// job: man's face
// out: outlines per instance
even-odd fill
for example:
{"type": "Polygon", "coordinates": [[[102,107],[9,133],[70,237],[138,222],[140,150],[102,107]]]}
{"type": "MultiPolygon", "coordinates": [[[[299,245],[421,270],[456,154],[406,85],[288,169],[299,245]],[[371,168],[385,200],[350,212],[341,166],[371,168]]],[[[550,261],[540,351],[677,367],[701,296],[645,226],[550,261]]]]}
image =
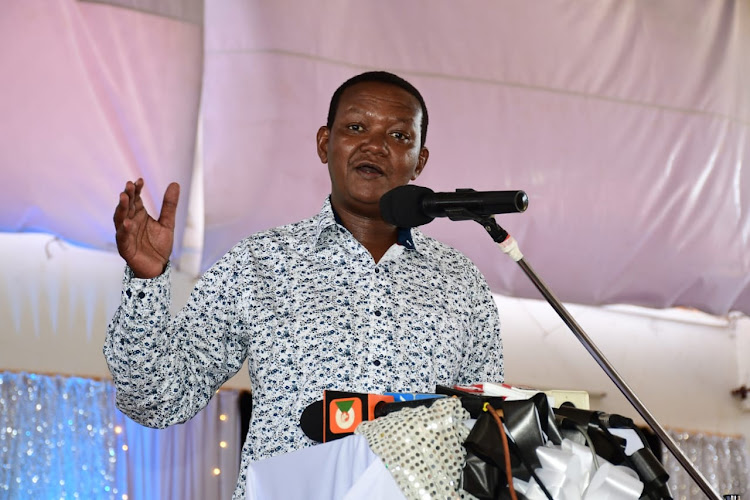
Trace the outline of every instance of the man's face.
{"type": "Polygon", "coordinates": [[[322,163],[327,163],[332,184],[331,199],[336,210],[376,218],[380,218],[379,199],[388,191],[416,179],[424,167],[429,154],[427,149],[420,146],[420,139],[422,112],[418,100],[406,91],[394,85],[378,82],[362,82],[347,88],[341,96],[331,130],[322,126],[317,133],[317,150],[322,163]]]}

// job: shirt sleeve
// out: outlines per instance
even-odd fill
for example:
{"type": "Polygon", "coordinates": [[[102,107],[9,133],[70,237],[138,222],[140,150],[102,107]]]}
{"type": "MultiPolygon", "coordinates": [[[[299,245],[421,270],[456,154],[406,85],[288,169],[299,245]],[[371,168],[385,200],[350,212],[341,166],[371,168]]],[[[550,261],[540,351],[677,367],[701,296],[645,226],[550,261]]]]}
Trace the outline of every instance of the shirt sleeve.
{"type": "Polygon", "coordinates": [[[206,406],[217,389],[242,367],[246,354],[243,338],[244,326],[237,315],[238,273],[232,273],[231,254],[227,255],[222,261],[207,271],[197,284],[184,308],[173,318],[170,314],[170,266],[158,277],[151,279],[137,279],[128,267],[125,271],[120,305],[109,324],[103,351],[116,388],[116,404],[124,413],[137,422],[150,427],[161,428],[188,420],[206,406]]]}
{"type": "Polygon", "coordinates": [[[504,381],[503,348],[500,329],[500,321],[497,305],[492,297],[488,284],[477,268],[473,268],[476,279],[472,295],[471,314],[471,326],[472,336],[464,353],[463,369],[460,374],[458,384],[463,385],[468,385],[485,382],[495,382],[500,383],[504,381]]]}

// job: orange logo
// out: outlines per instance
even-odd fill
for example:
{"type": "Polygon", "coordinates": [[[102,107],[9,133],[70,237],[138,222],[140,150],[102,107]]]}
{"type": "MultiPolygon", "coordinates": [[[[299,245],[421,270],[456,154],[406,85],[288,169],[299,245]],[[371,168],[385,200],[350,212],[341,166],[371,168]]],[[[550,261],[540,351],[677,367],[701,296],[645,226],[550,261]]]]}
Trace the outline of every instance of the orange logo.
{"type": "Polygon", "coordinates": [[[362,409],[362,401],[358,398],[346,398],[332,400],[329,405],[329,409],[330,421],[329,426],[331,432],[336,434],[349,433],[353,433],[355,429],[363,420],[362,409]]]}

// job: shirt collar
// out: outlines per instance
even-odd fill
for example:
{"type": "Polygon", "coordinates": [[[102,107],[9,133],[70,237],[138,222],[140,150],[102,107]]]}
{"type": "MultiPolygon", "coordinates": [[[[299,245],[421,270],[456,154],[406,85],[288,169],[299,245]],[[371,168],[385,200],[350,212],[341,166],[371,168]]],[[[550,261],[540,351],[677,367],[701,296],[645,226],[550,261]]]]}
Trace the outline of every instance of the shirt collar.
{"type": "MultiPolygon", "coordinates": [[[[315,248],[319,242],[321,234],[325,231],[338,226],[344,228],[340,218],[331,205],[330,196],[326,198],[320,211],[314,219],[315,225],[315,230],[311,242],[311,248],[315,248]]],[[[415,240],[419,242],[422,234],[417,230],[412,231],[410,228],[398,228],[397,243],[407,249],[419,252],[419,243],[415,244],[415,240]]]]}

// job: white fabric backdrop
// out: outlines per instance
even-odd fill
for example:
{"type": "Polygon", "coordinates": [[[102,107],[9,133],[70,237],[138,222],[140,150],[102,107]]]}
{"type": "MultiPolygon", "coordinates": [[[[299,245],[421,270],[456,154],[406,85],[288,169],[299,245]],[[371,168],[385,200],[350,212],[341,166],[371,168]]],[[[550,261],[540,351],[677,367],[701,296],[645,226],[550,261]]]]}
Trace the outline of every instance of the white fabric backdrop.
{"type": "MultiPolygon", "coordinates": [[[[44,231],[95,249],[113,250],[112,210],[125,180],[144,176],[148,207],[157,210],[166,184],[174,180],[184,185],[178,221],[178,242],[185,228],[200,105],[204,128],[205,233],[201,269],[205,269],[238,240],[255,231],[306,217],[317,211],[328,190],[327,172],[314,153],[314,133],[323,124],[331,92],[346,78],[365,69],[387,69],[403,75],[423,91],[432,117],[427,142],[433,154],[419,183],[443,191],[466,186],[481,190],[524,189],[530,196],[528,212],[499,217],[539,273],[564,301],[598,305],[623,302],[655,307],[690,306],[720,315],[734,309],[750,313],[750,181],[747,176],[750,98],[750,4],[739,0],[595,1],[522,2],[486,0],[460,3],[444,0],[404,2],[324,0],[320,2],[239,0],[206,3],[204,26],[107,5],[69,0],[31,0],[4,2],[0,19],[1,63],[5,69],[0,96],[0,165],[7,188],[0,203],[0,231],[44,231]]],[[[539,297],[526,278],[473,223],[440,220],[424,229],[459,248],[476,261],[496,293],[525,297],[539,297]]]]}
{"type": "MultiPolygon", "coordinates": [[[[501,223],[518,239],[530,262],[563,300],[591,304],[626,302],[652,306],[689,305],[719,314],[735,308],[750,312],[750,271],[748,197],[750,182],[741,167],[748,163],[748,92],[743,84],[748,68],[748,4],[740,2],[511,2],[362,2],[354,4],[339,0],[312,3],[234,0],[206,5],[206,64],[204,93],[206,220],[203,261],[207,267],[242,236],[263,228],[299,219],[316,211],[328,190],[326,171],[314,155],[314,132],[324,121],[330,95],[342,80],[363,70],[384,68],[403,75],[424,92],[431,118],[427,142],[432,154],[419,183],[444,191],[465,186],[483,190],[525,189],[531,200],[526,214],[502,216],[501,223]]],[[[489,238],[475,224],[439,221],[424,229],[463,250],[478,263],[496,293],[538,297],[523,274],[499,255],[489,238]]]]}
{"type": "MultiPolygon", "coordinates": [[[[32,231],[48,232],[85,246],[112,251],[114,247],[112,213],[126,180],[142,176],[149,185],[146,206],[159,208],[164,188],[173,180],[183,184],[185,200],[189,194],[202,75],[202,27],[126,9],[72,0],[27,0],[4,2],[0,8],[0,65],[3,69],[0,97],[0,167],[6,188],[0,204],[0,230],[9,232],[32,231]]],[[[180,209],[182,223],[178,229],[178,238],[182,238],[187,202],[180,209]]]]}

